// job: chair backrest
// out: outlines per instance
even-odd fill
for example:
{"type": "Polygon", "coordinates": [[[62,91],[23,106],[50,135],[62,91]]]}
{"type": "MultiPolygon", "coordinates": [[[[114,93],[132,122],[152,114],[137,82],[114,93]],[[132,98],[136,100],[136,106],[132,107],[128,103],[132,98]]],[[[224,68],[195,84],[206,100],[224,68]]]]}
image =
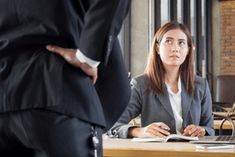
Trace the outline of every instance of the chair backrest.
{"type": "Polygon", "coordinates": [[[218,77],[217,75],[216,84],[216,92],[215,101],[218,102],[224,102],[232,104],[235,102],[235,75],[219,75],[218,77]]]}

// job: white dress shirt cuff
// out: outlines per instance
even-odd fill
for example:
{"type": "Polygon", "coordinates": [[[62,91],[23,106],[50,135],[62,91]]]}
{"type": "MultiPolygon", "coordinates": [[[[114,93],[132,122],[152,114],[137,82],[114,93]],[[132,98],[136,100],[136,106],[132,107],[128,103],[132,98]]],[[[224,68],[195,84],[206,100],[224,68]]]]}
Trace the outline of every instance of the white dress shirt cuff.
{"type": "Polygon", "coordinates": [[[86,63],[93,68],[97,68],[100,63],[99,61],[95,61],[87,57],[78,49],[77,48],[76,55],[77,59],[82,63],[86,63]]]}

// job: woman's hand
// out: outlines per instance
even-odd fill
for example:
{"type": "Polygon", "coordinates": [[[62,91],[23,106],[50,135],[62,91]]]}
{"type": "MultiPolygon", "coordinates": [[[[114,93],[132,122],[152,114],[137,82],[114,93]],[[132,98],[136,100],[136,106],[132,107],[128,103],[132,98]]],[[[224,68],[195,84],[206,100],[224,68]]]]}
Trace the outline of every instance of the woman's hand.
{"type": "Polygon", "coordinates": [[[204,128],[193,124],[192,124],[188,126],[184,129],[184,131],[183,135],[187,136],[191,136],[195,137],[196,136],[200,137],[205,136],[206,132],[204,128]]]}
{"type": "Polygon", "coordinates": [[[162,122],[154,122],[156,123],[151,123],[151,124],[145,127],[139,128],[130,128],[128,132],[130,138],[131,137],[157,137],[155,136],[160,137],[164,137],[170,135],[170,131],[169,133],[170,128],[165,124],[162,122]]]}
{"type": "Polygon", "coordinates": [[[79,68],[85,73],[92,78],[93,83],[94,85],[97,79],[97,68],[94,68],[85,63],[82,63],[77,59],[76,54],[77,49],[76,51],[76,49],[72,49],[64,48],[58,46],[52,45],[47,45],[46,49],[50,51],[51,52],[56,53],[63,57],[67,62],[74,66],[79,68]]]}

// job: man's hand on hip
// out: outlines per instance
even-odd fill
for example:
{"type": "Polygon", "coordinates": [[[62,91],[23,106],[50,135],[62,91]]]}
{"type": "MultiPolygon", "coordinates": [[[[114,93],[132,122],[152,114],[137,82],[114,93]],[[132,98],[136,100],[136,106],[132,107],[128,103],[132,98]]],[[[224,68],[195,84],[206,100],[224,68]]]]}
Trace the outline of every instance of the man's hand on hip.
{"type": "Polygon", "coordinates": [[[51,52],[56,53],[63,57],[67,62],[74,66],[79,68],[85,73],[92,78],[93,83],[94,85],[97,79],[97,68],[94,68],[85,63],[80,62],[77,58],[76,55],[76,49],[63,48],[58,46],[52,45],[47,45],[46,48],[51,52]]]}

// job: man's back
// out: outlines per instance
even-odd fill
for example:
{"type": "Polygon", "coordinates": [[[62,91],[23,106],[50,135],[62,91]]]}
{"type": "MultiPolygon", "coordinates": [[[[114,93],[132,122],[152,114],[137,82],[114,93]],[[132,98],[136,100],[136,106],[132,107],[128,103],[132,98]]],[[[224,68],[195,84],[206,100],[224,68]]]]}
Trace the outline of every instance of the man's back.
{"type": "MultiPolygon", "coordinates": [[[[91,79],[79,69],[73,67],[67,63],[59,56],[49,53],[45,48],[47,44],[54,44],[63,47],[83,49],[81,50],[92,59],[103,61],[110,56],[108,51],[116,41],[115,33],[119,31],[116,29],[119,23],[113,20],[112,16],[119,16],[119,11],[121,14],[119,19],[126,14],[123,8],[128,8],[127,1],[114,1],[104,0],[100,3],[105,4],[98,9],[91,7],[91,0],[79,0],[75,1],[61,0],[19,0],[0,0],[0,62],[1,64],[0,77],[1,82],[0,87],[0,112],[13,111],[35,108],[46,108],[66,113],[73,116],[78,116],[82,119],[104,125],[104,120],[102,108],[98,96],[93,88],[86,88],[92,85],[91,79]],[[107,20],[102,24],[103,20],[96,19],[97,14],[102,13],[107,7],[114,12],[109,14],[105,14],[107,20]],[[87,13],[89,8],[98,10],[93,14],[87,13]],[[110,9],[109,6],[114,6],[119,5],[117,11],[110,9]],[[110,39],[114,39],[108,45],[111,47],[105,48],[106,44],[110,39]],[[98,28],[103,25],[107,26],[109,24],[113,27],[104,27],[102,30],[98,28]],[[91,22],[85,26],[85,19],[91,22]],[[83,30],[87,30],[85,35],[81,36],[83,30]],[[69,104],[69,108],[63,105],[69,104]],[[59,106],[56,110],[53,106],[59,106]],[[83,93],[83,96],[76,94],[83,93]],[[91,31],[88,30],[91,26],[91,31]]],[[[120,69],[112,72],[118,74],[122,81],[126,80],[124,84],[128,85],[127,77],[123,66],[121,62],[114,65],[120,69]]],[[[98,89],[99,95],[106,95],[104,90],[98,89]]],[[[119,95],[119,90],[115,87],[113,89],[115,95],[119,95]]],[[[110,75],[105,77],[111,82],[113,79],[109,77],[114,75],[110,75]]],[[[120,54],[120,49],[115,50],[120,54]]],[[[110,106],[110,102],[105,105],[110,106]]],[[[103,84],[98,87],[102,88],[103,84]]]]}
{"type": "Polygon", "coordinates": [[[1,46],[0,51],[1,73],[0,112],[15,111],[36,108],[46,108],[78,117],[85,120],[104,125],[104,119],[102,115],[102,108],[98,97],[94,88],[86,88],[92,85],[91,79],[79,69],[71,66],[58,56],[50,53],[46,49],[46,45],[50,43],[65,47],[78,47],[75,42],[79,41],[79,36],[82,29],[83,19],[82,15],[85,13],[82,5],[73,6],[73,1],[61,0],[53,0],[49,1],[45,0],[40,1],[34,0],[28,0],[14,1],[2,0],[0,6],[1,21],[0,26],[0,40],[1,46]],[[55,110],[53,106],[59,106],[55,110]],[[92,113],[89,117],[86,113],[92,113]],[[64,83],[65,80],[70,83],[64,83]],[[79,9],[79,15],[77,11],[79,9]],[[95,111],[98,113],[93,113],[95,111]]]}
{"type": "MultiPolygon", "coordinates": [[[[129,1],[122,0],[41,0],[1,0],[0,3],[0,154],[7,153],[16,149],[23,150],[27,148],[40,151],[48,156],[102,156],[102,142],[96,142],[102,139],[102,130],[105,125],[105,116],[110,126],[115,121],[126,106],[129,96],[129,89],[127,75],[123,65],[120,66],[122,57],[119,49],[113,48],[114,43],[119,48],[117,34],[120,30],[121,25],[129,6],[129,1]],[[90,76],[81,66],[80,64],[90,66],[87,62],[83,63],[77,58],[76,53],[79,49],[83,55],[92,60],[101,62],[102,78],[97,81],[97,87],[95,88],[90,76]],[[48,51],[48,44],[53,44],[61,47],[65,47],[79,66],[72,64],[67,60],[59,55],[48,51]],[[107,85],[114,81],[113,76],[118,76],[115,85],[126,91],[122,92],[116,88],[107,88],[107,85]],[[125,101],[115,101],[114,93],[120,97],[124,96],[125,101]],[[103,111],[113,113],[104,116],[103,111]],[[111,93],[112,97],[105,97],[111,93]],[[110,71],[107,74],[105,68],[110,71]],[[113,72],[118,75],[112,75],[113,72]],[[100,100],[103,100],[102,106],[100,100]]],[[[91,67],[96,71],[98,69],[91,67]]]]}
{"type": "Polygon", "coordinates": [[[24,51],[28,48],[36,47],[39,48],[44,46],[49,43],[55,44],[66,47],[78,47],[77,42],[79,38],[83,23],[83,17],[85,13],[85,8],[81,5],[77,4],[81,1],[73,2],[75,1],[59,0],[41,0],[40,2],[36,0],[19,0],[21,1],[13,0],[1,0],[0,5],[0,16],[1,14],[0,22],[0,56],[5,52],[5,49],[11,49],[11,53],[18,53],[19,49],[24,51]]]}

